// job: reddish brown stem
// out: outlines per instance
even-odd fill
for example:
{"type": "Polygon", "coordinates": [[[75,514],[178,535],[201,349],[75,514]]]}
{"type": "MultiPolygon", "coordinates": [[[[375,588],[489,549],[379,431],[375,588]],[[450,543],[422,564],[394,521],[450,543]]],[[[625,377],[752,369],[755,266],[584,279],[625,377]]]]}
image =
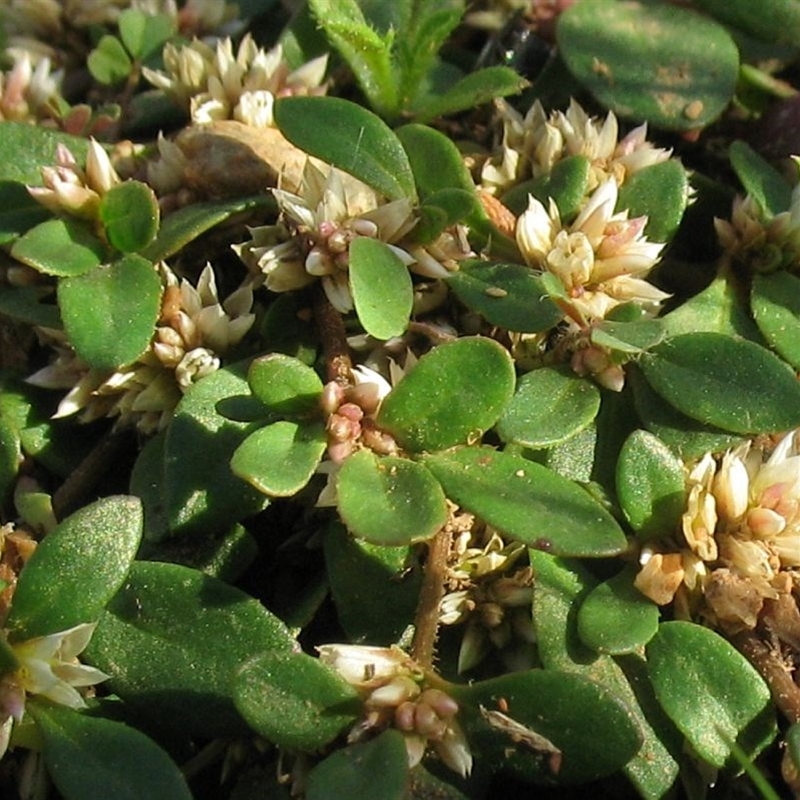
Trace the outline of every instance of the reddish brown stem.
{"type": "Polygon", "coordinates": [[[320,283],[314,287],[313,310],[324,352],[328,381],[335,381],[344,386],[350,385],[352,381],[351,374],[353,366],[343,321],[341,315],[332,305],[328,299],[320,283]]]}

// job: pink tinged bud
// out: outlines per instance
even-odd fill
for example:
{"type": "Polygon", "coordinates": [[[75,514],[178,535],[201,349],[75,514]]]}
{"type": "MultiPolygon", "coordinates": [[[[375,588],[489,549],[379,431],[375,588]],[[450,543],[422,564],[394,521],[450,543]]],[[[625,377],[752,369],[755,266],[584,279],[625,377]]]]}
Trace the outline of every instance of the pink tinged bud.
{"type": "Polygon", "coordinates": [[[350,402],[340,405],[336,413],[354,422],[360,422],[364,416],[364,412],[360,406],[350,402]]]}
{"type": "Polygon", "coordinates": [[[380,388],[377,384],[371,383],[363,383],[347,388],[345,396],[350,403],[354,403],[362,409],[365,414],[369,415],[376,412],[381,402],[380,388]]]}
{"type": "Polygon", "coordinates": [[[329,443],[327,449],[328,458],[335,464],[342,464],[355,450],[355,442],[348,440],[346,441],[329,443]]]}
{"type": "MultiPolygon", "coordinates": [[[[361,434],[361,440],[363,445],[380,455],[393,455],[397,453],[399,449],[396,442],[391,435],[376,428],[368,424],[363,427],[361,434]]],[[[369,423],[369,419],[365,422],[369,423]]]]}
{"type": "Polygon", "coordinates": [[[335,381],[329,381],[323,388],[320,398],[320,405],[324,414],[329,415],[335,412],[344,399],[345,395],[345,388],[335,381]]]}
{"type": "Polygon", "coordinates": [[[414,703],[407,701],[397,707],[395,711],[395,725],[399,731],[411,733],[415,728],[415,713],[416,707],[414,703]]]}
{"type": "Polygon", "coordinates": [[[780,534],[786,526],[786,519],[771,509],[758,507],[751,510],[747,515],[747,524],[752,534],[758,538],[763,539],[770,539],[780,534]]]}
{"type": "Polygon", "coordinates": [[[624,387],[625,379],[625,374],[623,368],[619,365],[612,365],[594,375],[594,378],[597,383],[608,390],[616,392],[621,392],[624,387]]]}
{"type": "Polygon", "coordinates": [[[459,707],[457,702],[450,696],[441,690],[428,688],[424,690],[420,696],[419,702],[423,702],[430,706],[439,716],[445,719],[451,719],[458,711],[459,707]]]}
{"type": "Polygon", "coordinates": [[[399,676],[394,678],[388,683],[376,689],[371,693],[366,702],[369,707],[376,708],[390,708],[395,707],[416,697],[420,694],[420,689],[417,683],[410,678],[403,676],[399,676]]]}
{"type": "Polygon", "coordinates": [[[444,737],[447,727],[446,723],[441,719],[432,707],[423,702],[417,702],[415,709],[415,730],[421,735],[427,738],[439,740],[444,737]]]}
{"type": "Polygon", "coordinates": [[[328,419],[326,428],[330,438],[334,442],[338,442],[353,441],[359,437],[361,425],[357,422],[355,422],[337,413],[333,413],[328,419]]]}
{"type": "Polygon", "coordinates": [[[332,235],[338,228],[335,222],[328,221],[324,221],[318,224],[318,233],[322,238],[326,239],[332,235]]]}
{"type": "Polygon", "coordinates": [[[597,250],[597,257],[603,259],[615,256],[641,234],[648,220],[646,215],[629,220],[620,220],[609,223],[605,229],[603,238],[597,250]]]}

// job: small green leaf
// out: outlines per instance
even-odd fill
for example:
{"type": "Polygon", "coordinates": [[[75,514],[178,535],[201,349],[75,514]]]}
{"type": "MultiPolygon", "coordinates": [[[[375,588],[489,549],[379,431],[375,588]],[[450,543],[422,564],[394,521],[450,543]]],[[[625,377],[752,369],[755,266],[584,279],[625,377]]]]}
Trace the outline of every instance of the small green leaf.
{"type": "Polygon", "coordinates": [[[0,180],[0,244],[4,245],[10,243],[31,228],[50,218],[51,213],[30,195],[25,185],[17,182],[0,180]]]}
{"type": "Polygon", "coordinates": [[[147,349],[152,338],[160,312],[162,289],[161,280],[150,262],[135,254],[129,254],[108,265],[102,265],[83,275],[63,279],[58,285],[58,301],[65,330],[78,355],[91,366],[100,369],[112,369],[132,362],[147,349]]]}
{"type": "Polygon", "coordinates": [[[778,43],[784,42],[800,47],[800,9],[795,0],[762,0],[757,5],[745,0],[695,0],[695,5],[723,23],[737,28],[768,43],[773,47],[778,43]]]}
{"type": "Polygon", "coordinates": [[[636,354],[649,349],[661,342],[666,337],[666,330],[662,321],[657,319],[645,319],[632,322],[619,322],[603,320],[592,328],[590,339],[593,344],[606,349],[631,354],[636,354]]]}
{"type": "Polygon", "coordinates": [[[621,553],[628,547],[625,535],[611,515],[581,487],[535,462],[486,447],[471,447],[427,456],[423,461],[441,483],[448,498],[477,515],[509,537],[553,554],[597,557],[621,553]]]}
{"type": "Polygon", "coordinates": [[[315,658],[300,652],[266,652],[248,660],[237,673],[234,681],[233,694],[236,707],[251,727],[262,737],[282,748],[294,751],[314,751],[326,745],[355,720],[361,709],[361,701],[355,689],[334,671],[315,658]]]}
{"type": "Polygon", "coordinates": [[[405,737],[398,731],[391,728],[364,742],[336,750],[312,768],[307,777],[306,800],[330,800],[334,798],[358,798],[362,800],[405,800],[408,796],[409,771],[405,737]]]}
{"type": "Polygon", "coordinates": [[[688,173],[677,159],[670,159],[639,170],[627,178],[620,188],[617,206],[617,210],[621,211],[627,209],[631,218],[647,216],[648,220],[644,232],[650,242],[669,242],[677,230],[687,206],[689,195],[688,173]]]}
{"type": "Polygon", "coordinates": [[[767,685],[747,660],[716,632],[691,622],[673,621],[663,623],[647,646],[647,666],[651,681],[662,707],[685,736],[699,756],[716,767],[723,767],[730,757],[730,742],[736,742],[752,758],[774,738],[776,732],[775,715],[767,685]]]}
{"type": "Polygon", "coordinates": [[[284,420],[264,426],[247,436],[234,452],[231,461],[231,470],[238,476],[265,494],[272,497],[288,497],[294,495],[307,484],[324,454],[328,441],[322,423],[300,423],[284,420]]]}
{"type": "Polygon", "coordinates": [[[684,130],[704,127],[719,116],[733,97],[739,70],[738,49],[726,29],[708,18],[670,4],[637,2],[620,3],[615,0],[583,0],[572,5],[559,17],[557,31],[559,51],[569,69],[600,103],[621,116],[647,121],[661,128],[684,130]]]}
{"type": "Polygon", "coordinates": [[[230,200],[197,203],[181,208],[165,217],[155,239],[142,251],[142,255],[154,262],[168,258],[181,250],[187,245],[212,228],[235,215],[256,209],[262,209],[265,214],[275,207],[275,201],[271,194],[256,197],[238,198],[230,200]]]}
{"type": "Polygon", "coordinates": [[[147,184],[131,180],[113,186],[101,199],[99,211],[109,243],[118,250],[125,253],[139,252],[154,239],[158,230],[160,214],[158,202],[153,190],[147,184]]]}
{"type": "Polygon", "coordinates": [[[407,266],[385,243],[373,238],[361,236],[351,242],[349,252],[349,277],[356,313],[366,332],[380,340],[386,340],[404,333],[408,324],[413,304],[413,287],[407,266]]]}
{"type": "Polygon", "coordinates": [[[166,14],[145,13],[137,8],[127,8],[121,12],[118,21],[120,37],[132,57],[141,60],[145,60],[151,55],[159,51],[175,32],[175,24],[172,17],[166,14]]]}
{"type": "Polygon", "coordinates": [[[20,574],[14,594],[14,600],[6,625],[15,642],[63,631],[80,624],[96,621],[106,604],[122,585],[140,542],[143,522],[141,505],[138,498],[121,496],[103,498],[77,511],[62,522],[41,541],[20,574]]]}
{"type": "Polygon", "coordinates": [[[530,194],[548,208],[551,197],[555,202],[562,220],[567,221],[572,220],[577,215],[584,203],[589,190],[591,175],[591,163],[586,156],[576,155],[559,160],[550,172],[536,179],[519,184],[504,194],[502,198],[503,203],[516,213],[521,215],[528,207],[530,194]]]}
{"type": "Polygon", "coordinates": [[[302,150],[354,176],[391,200],[405,198],[416,200],[414,178],[408,158],[399,139],[383,121],[366,109],[342,98],[328,97],[296,97],[281,98],[275,104],[274,112],[276,123],[285,137],[302,150]]]}
{"type": "Polygon", "coordinates": [[[616,470],[616,485],[618,498],[624,514],[641,541],[668,536],[676,527],[683,512],[685,501],[685,480],[683,464],[657,436],[642,430],[637,430],[629,436],[621,450],[616,470]]]}
{"type": "Polygon", "coordinates": [[[642,358],[640,367],[651,386],[674,407],[693,419],[737,433],[757,433],[789,430],[800,425],[800,386],[793,371],[773,353],[751,342],[714,333],[693,333],[676,337],[663,343],[642,358]]]}
{"type": "Polygon", "coordinates": [[[280,353],[272,353],[256,359],[252,362],[248,371],[248,383],[254,395],[270,410],[276,413],[289,416],[306,414],[318,408],[319,400],[323,387],[322,381],[313,369],[297,359],[280,353]]]}
{"type": "Polygon", "coordinates": [[[577,619],[578,633],[583,643],[597,652],[615,654],[631,653],[644,646],[656,633],[659,620],[659,607],[637,590],[632,583],[638,568],[628,568],[593,589],[580,606],[577,619]]]}
{"type": "Polygon", "coordinates": [[[59,330],[63,328],[58,307],[59,306],[41,301],[43,299],[41,288],[34,286],[12,286],[2,285],[0,289],[0,313],[29,325],[35,325],[59,330]]]}
{"type": "Polygon", "coordinates": [[[104,245],[85,223],[69,219],[50,219],[26,231],[14,244],[10,252],[14,258],[43,273],[56,276],[79,276],[91,270],[100,264],[104,256],[104,245]]]}
{"type": "Polygon", "coordinates": [[[25,705],[37,724],[43,739],[43,754],[48,773],[64,800],[85,800],[89,798],[114,797],[129,800],[191,800],[192,795],[181,772],[165,751],[137,729],[121,722],[92,716],[63,707],[36,700],[25,705]]]}
{"type": "Polygon", "coordinates": [[[496,421],[513,394],[515,377],[513,363],[507,351],[493,340],[481,337],[466,337],[440,346],[425,355],[383,401],[377,419],[378,425],[392,433],[402,447],[415,452],[439,450],[459,444],[477,441],[496,421]]]}
{"type": "Polygon", "coordinates": [[[42,186],[41,166],[56,163],[56,152],[58,144],[62,144],[68,148],[81,166],[85,164],[88,143],[87,139],[71,135],[52,129],[20,122],[1,121],[0,126],[0,180],[35,186],[42,186]]]}
{"type": "Polygon", "coordinates": [[[202,535],[208,530],[226,529],[234,522],[263,509],[267,503],[265,496],[233,474],[229,464],[233,451],[256,425],[229,420],[217,410],[220,402],[230,397],[247,396],[249,388],[245,378],[246,364],[238,363],[218,370],[193,386],[178,404],[173,420],[168,427],[164,445],[163,484],[164,506],[173,533],[202,535]],[[194,458],[190,456],[202,444],[203,458],[194,458]]]}
{"type": "Polygon", "coordinates": [[[100,83],[108,86],[112,86],[125,81],[131,72],[133,64],[123,44],[117,37],[110,35],[104,35],[93,50],[89,54],[87,60],[88,69],[94,78],[100,83]]]}
{"type": "Polygon", "coordinates": [[[534,449],[545,448],[564,442],[588,426],[597,415],[600,405],[600,391],[594,383],[578,377],[568,368],[544,367],[525,374],[518,380],[515,394],[497,424],[497,431],[504,442],[512,442],[534,449]]]}
{"type": "Polygon", "coordinates": [[[459,299],[470,309],[478,312],[491,324],[513,331],[532,333],[544,331],[553,327],[562,319],[563,314],[548,296],[541,279],[533,270],[520,264],[493,263],[480,260],[462,262],[459,270],[446,279],[448,284],[459,299]]]}
{"type": "Polygon", "coordinates": [[[780,356],[796,369],[800,369],[800,279],[785,270],[767,275],[756,274],[753,279],[751,298],[752,311],[759,328],[770,346],[778,352],[780,356]]]}
{"type": "Polygon", "coordinates": [[[379,458],[368,450],[362,450],[346,459],[337,477],[338,508],[342,519],[353,534],[375,544],[399,546],[430,538],[443,526],[447,518],[447,505],[440,485],[423,465],[403,458],[389,457],[379,458]]]}
{"type": "Polygon", "coordinates": [[[470,714],[465,721],[470,741],[485,761],[512,770],[538,783],[577,784],[610,774],[625,765],[638,751],[642,743],[642,736],[627,707],[603,687],[580,675],[548,669],[520,672],[484,681],[449,687],[448,691],[462,706],[462,715],[470,714]],[[503,698],[503,715],[545,737],[563,753],[558,771],[552,769],[547,753],[537,754],[535,746],[520,747],[512,732],[505,730],[497,717],[493,726],[484,712],[496,712],[498,701],[503,698]]]}
{"type": "Polygon", "coordinates": [[[468,74],[444,91],[420,96],[413,103],[409,111],[421,123],[449,114],[473,108],[498,98],[518,93],[528,85],[528,81],[520,76],[515,70],[502,66],[492,66],[468,74]]]}
{"type": "Polygon", "coordinates": [[[110,689],[143,716],[171,730],[179,729],[192,736],[213,737],[245,734],[249,730],[233,704],[232,683],[237,669],[258,652],[290,652],[295,644],[283,623],[247,594],[197,570],[173,564],[136,561],[122,587],[103,614],[84,656],[91,664],[112,675],[110,689]]]}
{"type": "Polygon", "coordinates": [[[731,164],[748,195],[755,200],[762,214],[768,219],[789,209],[792,201],[792,187],[784,177],[745,142],[737,139],[730,144],[729,155],[731,164]]]}

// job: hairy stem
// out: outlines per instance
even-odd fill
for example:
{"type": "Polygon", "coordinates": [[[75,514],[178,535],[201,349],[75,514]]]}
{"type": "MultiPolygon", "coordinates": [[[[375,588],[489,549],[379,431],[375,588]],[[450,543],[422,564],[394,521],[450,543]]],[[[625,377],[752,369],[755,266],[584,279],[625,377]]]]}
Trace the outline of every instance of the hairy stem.
{"type": "Polygon", "coordinates": [[[446,524],[433,538],[428,545],[428,552],[424,570],[424,575],[415,617],[415,629],[410,655],[426,671],[432,670],[439,625],[439,612],[447,574],[447,567],[452,541],[452,527],[446,524]]]}
{"type": "Polygon", "coordinates": [[[352,361],[341,314],[332,306],[319,282],[313,288],[313,311],[323,347],[328,381],[335,381],[344,386],[350,385],[351,381],[352,361]]]}

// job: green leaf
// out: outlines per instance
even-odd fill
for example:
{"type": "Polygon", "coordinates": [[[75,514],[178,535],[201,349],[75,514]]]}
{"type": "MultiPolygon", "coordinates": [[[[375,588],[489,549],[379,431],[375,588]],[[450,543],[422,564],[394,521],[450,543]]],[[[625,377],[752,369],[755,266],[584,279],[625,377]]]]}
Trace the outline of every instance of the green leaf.
{"type": "Polygon", "coordinates": [[[290,652],[295,644],[282,622],[247,594],[204,573],[178,565],[154,562],[135,562],[124,585],[103,614],[85,654],[91,664],[112,675],[109,687],[137,712],[170,730],[181,730],[191,736],[211,737],[246,734],[247,726],[235,708],[232,695],[232,680],[242,663],[260,651],[290,652]]]}
{"type": "Polygon", "coordinates": [[[623,117],[645,120],[658,127],[676,130],[687,130],[704,127],[719,116],[733,97],[739,68],[738,50],[727,31],[712,20],[677,6],[658,3],[620,3],[615,0],[584,0],[571,6],[559,17],[557,31],[559,51],[570,70],[601,104],[623,117]]]}
{"type": "Polygon", "coordinates": [[[118,250],[125,253],[139,252],[154,239],[158,230],[160,215],[158,202],[154,192],[149,186],[138,181],[129,180],[114,186],[101,198],[99,212],[109,243],[118,250]]]}
{"type": "Polygon", "coordinates": [[[26,231],[14,244],[10,252],[14,258],[43,273],[56,276],[78,276],[91,270],[100,264],[104,256],[104,245],[85,223],[69,219],[50,219],[26,231]]]}
{"type": "Polygon", "coordinates": [[[475,187],[460,151],[451,139],[433,128],[419,124],[409,124],[398,128],[395,132],[407,154],[420,196],[424,201],[431,195],[448,188],[462,189],[474,195],[475,187]]]}
{"type": "Polygon", "coordinates": [[[582,488],[541,465],[520,457],[496,451],[487,447],[472,447],[427,456],[423,461],[441,483],[448,498],[477,515],[509,537],[553,554],[593,557],[619,554],[626,549],[627,542],[624,534],[612,516],[582,488]]]}
{"type": "Polygon", "coordinates": [[[634,652],[646,644],[656,633],[659,620],[659,607],[636,589],[632,584],[639,567],[625,569],[612,578],[601,583],[590,592],[579,608],[577,620],[577,630],[582,641],[590,648],[601,653],[621,654],[634,652]]]}
{"type": "MultiPolygon", "coordinates": [[[[17,182],[0,180],[0,244],[6,244],[10,243],[31,228],[51,217],[50,212],[34,199],[29,193],[25,185],[17,182]]],[[[0,148],[3,141],[0,137],[0,148]]]]}
{"type": "Polygon", "coordinates": [[[109,86],[121,83],[127,79],[133,67],[132,62],[123,44],[117,37],[110,35],[104,35],[87,57],[87,65],[91,74],[99,83],[109,86]]]}
{"type": "Polygon", "coordinates": [[[626,764],[638,751],[642,743],[641,733],[626,707],[608,691],[580,675],[554,670],[531,670],[464,685],[448,687],[448,691],[462,706],[461,715],[469,715],[465,721],[468,737],[483,762],[513,770],[538,783],[578,784],[612,773],[626,764]],[[559,770],[553,770],[546,753],[538,755],[534,744],[521,748],[513,733],[502,727],[502,720],[496,717],[499,698],[504,700],[502,715],[544,737],[563,753],[559,770]],[[495,712],[494,726],[480,710],[495,712]]]}
{"type": "Polygon", "coordinates": [[[657,319],[644,319],[639,321],[627,322],[619,322],[604,320],[592,328],[590,340],[594,345],[614,351],[631,354],[636,354],[649,349],[661,342],[665,338],[666,332],[664,323],[657,319]]]}
{"type": "Polygon", "coordinates": [[[165,217],[154,241],[142,251],[142,255],[154,262],[168,258],[181,250],[204,233],[235,215],[257,209],[263,209],[265,214],[275,207],[275,201],[271,195],[219,201],[212,201],[197,203],[181,208],[165,217]]]}
{"type": "Polygon", "coordinates": [[[87,139],[67,134],[47,128],[19,122],[0,121],[0,180],[38,186],[42,185],[41,167],[56,163],[56,151],[59,143],[67,147],[82,167],[85,163],[88,144],[87,139]]]}
{"type": "Polygon", "coordinates": [[[564,442],[588,426],[597,415],[600,405],[600,391],[594,383],[578,377],[567,367],[544,367],[525,374],[518,380],[515,394],[497,424],[497,431],[504,442],[512,442],[534,449],[544,448],[564,442]]]}
{"type": "Polygon", "coordinates": [[[247,436],[234,452],[231,461],[232,472],[270,497],[289,497],[301,490],[309,481],[327,448],[327,437],[322,423],[299,423],[284,420],[273,423],[260,428],[247,436]]]}
{"type": "Polygon", "coordinates": [[[785,270],[767,275],[756,274],[753,279],[751,298],[752,311],[759,328],[770,346],[778,352],[780,356],[796,369],[800,369],[800,279],[785,270]]]}
{"type": "Polygon", "coordinates": [[[138,730],[124,723],[92,716],[59,706],[35,700],[25,705],[36,723],[43,739],[43,753],[48,772],[58,790],[65,800],[86,800],[90,798],[112,797],[128,800],[191,800],[192,795],[181,772],[164,750],[138,730]]]}
{"type": "Polygon", "coordinates": [[[160,14],[146,13],[136,8],[127,8],[121,12],[118,21],[120,37],[131,56],[140,60],[145,60],[150,56],[160,50],[175,32],[175,24],[172,18],[166,14],[160,14]]]}
{"type": "Polygon", "coordinates": [[[763,0],[756,5],[745,0],[695,0],[695,5],[726,24],[737,28],[768,43],[774,47],[775,43],[783,42],[797,46],[800,46],[800,8],[795,0],[763,0]]]}
{"type": "Polygon", "coordinates": [[[325,530],[323,541],[326,569],[338,621],[350,641],[357,644],[366,643],[376,646],[389,646],[397,641],[412,622],[417,604],[422,576],[420,568],[408,568],[415,563],[414,548],[377,545],[352,537],[341,524],[332,524],[325,530]]]}
{"type": "Polygon", "coordinates": [[[729,157],[732,165],[747,194],[756,201],[761,212],[768,219],[789,209],[792,201],[792,187],[783,176],[744,141],[736,140],[730,144],[729,157]]]}
{"type": "Polygon", "coordinates": [[[529,268],[519,264],[493,263],[475,259],[462,262],[458,271],[448,277],[447,282],[458,298],[469,308],[480,313],[489,323],[509,330],[530,333],[545,331],[555,326],[564,315],[548,296],[540,276],[529,268]]]}
{"type": "Polygon", "coordinates": [[[308,414],[319,407],[319,401],[323,386],[321,379],[313,369],[297,359],[280,353],[272,353],[253,360],[248,371],[248,383],[254,395],[270,410],[276,413],[289,416],[308,414]]]}
{"type": "Polygon", "coordinates": [[[355,721],[361,710],[361,700],[356,690],[337,673],[317,659],[303,653],[287,652],[270,653],[266,652],[247,661],[238,672],[234,681],[233,694],[236,707],[251,727],[262,737],[282,748],[293,751],[313,751],[322,748],[355,721]]]}
{"type": "Polygon", "coordinates": [[[684,509],[685,501],[685,478],[683,464],[658,437],[644,430],[637,430],[629,436],[622,448],[616,468],[616,486],[619,503],[626,518],[641,541],[665,537],[677,527],[684,509]]]}
{"type": "Polygon", "coordinates": [[[111,369],[133,362],[149,347],[161,309],[162,283],[156,271],[150,262],[135,254],[129,254],[108,265],[102,265],[83,275],[63,279],[58,285],[58,301],[65,330],[77,354],[89,365],[98,369],[111,369]]]}
{"type": "Polygon", "coordinates": [[[391,54],[393,35],[390,31],[382,36],[367,23],[356,0],[310,0],[309,5],[319,25],[323,28],[328,39],[338,52],[348,63],[371,105],[382,115],[392,117],[400,112],[400,103],[398,82],[391,54]]]}
{"type": "Polygon", "coordinates": [[[725,766],[731,753],[730,742],[736,742],[752,758],[774,738],[776,732],[775,715],[767,685],[747,660],[716,632],[691,622],[674,621],[660,624],[658,632],[647,646],[648,673],[662,707],[685,736],[700,757],[717,767],[725,766]]]}
{"type": "Polygon", "coordinates": [[[332,97],[296,97],[281,98],[275,103],[274,114],[277,126],[290,142],[306,152],[354,176],[391,200],[405,198],[416,200],[414,178],[408,158],[398,138],[382,120],[363,107],[344,99],[332,97]]]}
{"type": "Polygon", "coordinates": [[[588,158],[582,155],[575,155],[559,160],[550,172],[514,187],[504,194],[502,198],[503,203],[516,213],[521,214],[528,208],[530,195],[536,198],[548,209],[550,199],[556,202],[562,221],[571,220],[577,215],[584,203],[589,190],[591,175],[591,163],[588,158]]]}
{"type": "Polygon", "coordinates": [[[333,798],[358,798],[362,800],[405,800],[408,796],[409,769],[405,739],[399,731],[390,728],[365,742],[338,749],[311,769],[307,777],[306,794],[307,800],[329,800],[333,798]]]}
{"type": "Polygon", "coordinates": [[[376,544],[392,546],[406,545],[432,537],[446,522],[448,513],[444,493],[435,479],[423,465],[403,458],[389,457],[378,458],[370,450],[361,450],[346,459],[337,476],[338,509],[342,519],[354,535],[376,544]]]}
{"type": "Polygon", "coordinates": [[[13,603],[6,625],[13,640],[19,641],[63,631],[80,624],[96,621],[107,603],[122,585],[140,542],[143,522],[141,505],[137,497],[115,496],[102,499],[77,511],[63,521],[41,541],[20,574],[15,591],[13,603]]]}
{"type": "Polygon", "coordinates": [[[11,318],[29,325],[36,325],[58,330],[63,328],[59,312],[58,306],[47,303],[39,302],[43,299],[41,288],[34,286],[12,286],[2,285],[0,289],[0,313],[11,318]]]}
{"type": "Polygon", "coordinates": [[[774,354],[751,342],[714,333],[693,333],[676,337],[663,343],[642,358],[641,368],[650,385],[673,406],[691,418],[737,433],[759,433],[790,430],[800,424],[800,386],[793,371],[774,354]]]}
{"type": "Polygon", "coordinates": [[[411,278],[407,267],[388,245],[376,239],[360,236],[351,241],[349,252],[349,277],[356,313],[366,332],[380,340],[386,340],[403,334],[407,327],[413,304],[413,290],[411,278]]]}
{"type": "Polygon", "coordinates": [[[164,446],[163,486],[166,511],[173,533],[202,534],[209,530],[227,529],[232,523],[263,509],[267,502],[265,496],[232,473],[229,464],[234,450],[256,426],[227,419],[217,409],[218,403],[230,397],[247,395],[249,388],[245,378],[246,364],[240,363],[218,370],[193,386],[182,399],[168,428],[164,446]],[[191,457],[201,451],[203,458],[191,457]]]}
{"type": "Polygon", "coordinates": [[[405,449],[415,452],[440,450],[459,444],[475,442],[495,423],[513,394],[515,377],[513,363],[507,351],[493,340],[481,337],[466,337],[437,347],[424,356],[383,401],[377,419],[378,426],[390,432],[405,449]]]}
{"type": "Polygon", "coordinates": [[[492,66],[470,73],[456,82],[453,86],[444,91],[420,96],[413,103],[408,111],[415,116],[418,121],[424,122],[449,114],[473,108],[498,98],[518,93],[528,85],[527,80],[521,77],[515,70],[502,66],[492,66]]]}
{"type": "Polygon", "coordinates": [[[638,171],[627,178],[620,188],[617,206],[618,210],[628,210],[630,218],[648,216],[648,221],[644,232],[650,242],[669,242],[677,230],[687,206],[689,195],[688,173],[677,159],[669,159],[638,171]]]}
{"type": "Polygon", "coordinates": [[[11,492],[17,481],[19,470],[23,460],[19,430],[12,419],[0,407],[0,507],[5,507],[11,492]]]}

